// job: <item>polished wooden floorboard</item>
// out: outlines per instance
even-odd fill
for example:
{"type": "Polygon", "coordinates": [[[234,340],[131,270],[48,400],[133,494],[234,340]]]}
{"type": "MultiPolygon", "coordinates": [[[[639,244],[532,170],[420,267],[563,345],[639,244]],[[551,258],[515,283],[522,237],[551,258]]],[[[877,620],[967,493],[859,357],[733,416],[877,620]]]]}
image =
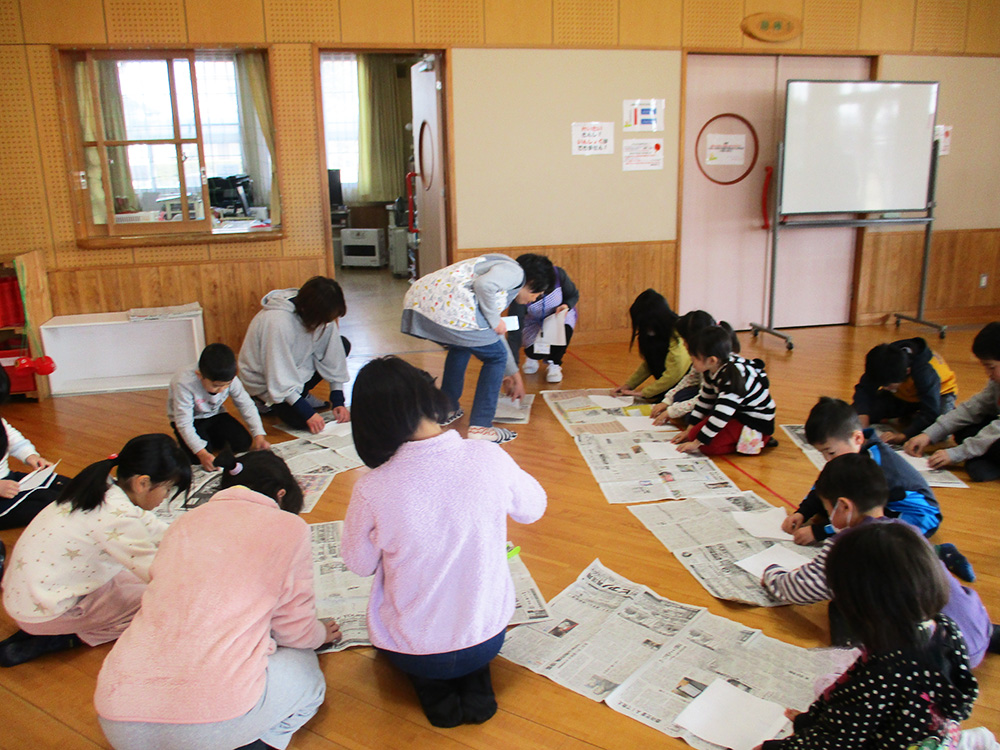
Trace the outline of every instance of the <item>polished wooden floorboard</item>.
{"type": "MultiPolygon", "coordinates": [[[[327,701],[318,714],[292,741],[292,749],[327,750],[339,748],[556,748],[688,747],[672,739],[499,658],[492,671],[501,711],[487,724],[444,730],[428,726],[405,680],[369,648],[319,657],[328,682],[327,701]]],[[[625,508],[607,504],[572,441],[539,398],[530,421],[506,450],[544,485],[550,498],[545,518],[527,527],[510,522],[509,530],[546,598],[559,593],[594,559],[670,598],[698,605],[792,643],[810,647],[825,645],[828,633],[824,606],[753,608],[719,601],[710,596],[625,508]]],[[[781,423],[801,423],[819,394],[849,397],[865,352],[878,341],[923,334],[956,370],[963,399],[980,390],[986,376],[969,351],[975,327],[951,331],[943,342],[922,329],[832,327],[796,330],[794,351],[788,353],[780,340],[742,335],[745,355],[766,359],[781,423]]],[[[107,748],[91,704],[95,680],[108,646],[60,654],[0,672],[0,748],[107,748]]],[[[14,403],[2,407],[4,416],[32,439],[45,457],[62,459],[61,472],[70,474],[118,449],[133,434],[170,430],[164,411],[165,391],[55,398],[38,404],[14,403]]],[[[400,336],[395,328],[403,286],[359,272],[344,280],[350,309],[341,329],[355,344],[349,364],[353,375],[372,356],[394,352],[440,376],[444,356],[433,344],[400,336]]],[[[975,587],[996,619],[1000,620],[1000,483],[937,491],[946,519],[935,541],[954,541],[970,556],[979,577],[975,587]]],[[[717,463],[742,489],[752,489],[777,505],[794,506],[817,474],[805,457],[779,432],[780,446],[761,457],[720,458],[717,463]]],[[[638,356],[622,343],[570,347],[560,388],[611,386],[626,379],[638,356]]],[[[990,655],[977,671],[982,693],[968,726],[985,725],[1000,735],[1000,657],[990,655]]],[[[364,469],[338,475],[308,522],[343,518],[353,484],[364,469]]],[[[543,370],[525,378],[531,393],[549,388],[543,370]]],[[[474,361],[467,376],[466,409],[479,371],[474,361]]],[[[0,638],[15,629],[7,616],[0,614],[0,638]]],[[[268,432],[277,441],[288,437],[268,421],[268,432]]],[[[5,531],[0,536],[11,547],[19,532],[5,531]]],[[[455,426],[464,434],[465,420],[455,426]]]]}

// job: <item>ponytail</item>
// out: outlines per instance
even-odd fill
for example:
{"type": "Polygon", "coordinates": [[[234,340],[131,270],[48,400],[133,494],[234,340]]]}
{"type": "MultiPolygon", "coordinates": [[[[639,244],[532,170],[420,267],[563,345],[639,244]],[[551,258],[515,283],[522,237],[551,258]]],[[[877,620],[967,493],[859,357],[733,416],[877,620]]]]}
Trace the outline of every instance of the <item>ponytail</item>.
{"type": "Polygon", "coordinates": [[[72,510],[89,511],[102,505],[110,480],[111,470],[117,466],[117,483],[122,484],[133,476],[149,475],[151,483],[157,485],[167,482],[173,483],[178,493],[188,489],[191,479],[191,469],[189,461],[173,439],[164,434],[147,434],[130,439],[120,452],[88,466],[66,483],[56,501],[61,504],[70,503],[72,510]]]}

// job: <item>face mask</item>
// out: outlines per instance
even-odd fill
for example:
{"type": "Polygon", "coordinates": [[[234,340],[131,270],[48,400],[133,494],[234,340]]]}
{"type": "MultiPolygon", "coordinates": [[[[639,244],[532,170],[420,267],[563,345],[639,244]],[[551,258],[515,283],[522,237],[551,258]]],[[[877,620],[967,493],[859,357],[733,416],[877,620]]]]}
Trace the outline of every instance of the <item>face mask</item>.
{"type": "MultiPolygon", "coordinates": [[[[844,527],[839,527],[833,523],[832,516],[831,517],[831,524],[834,528],[837,533],[845,529],[850,527],[853,516],[853,509],[848,508],[848,512],[846,521],[844,527]]],[[[836,506],[834,510],[834,516],[836,513],[836,506]]]]}

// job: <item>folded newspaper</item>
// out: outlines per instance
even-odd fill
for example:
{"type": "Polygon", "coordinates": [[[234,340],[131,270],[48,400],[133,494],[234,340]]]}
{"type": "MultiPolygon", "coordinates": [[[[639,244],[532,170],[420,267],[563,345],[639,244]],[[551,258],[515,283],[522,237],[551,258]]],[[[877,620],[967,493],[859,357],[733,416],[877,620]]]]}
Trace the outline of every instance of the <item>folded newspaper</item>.
{"type": "Polygon", "coordinates": [[[834,649],[807,649],[790,645],[701,608],[665,599],[647,587],[624,578],[595,560],[571,585],[549,602],[552,622],[520,626],[509,633],[500,655],[576,692],[673,737],[679,737],[700,750],[718,750],[718,746],[701,739],[674,722],[687,705],[718,678],[756,697],[804,712],[822,689],[856,659],[857,651],[834,649]]]}
{"type": "Polygon", "coordinates": [[[127,311],[130,322],[198,317],[202,310],[198,301],[182,305],[145,308],[133,308],[127,311]]]}

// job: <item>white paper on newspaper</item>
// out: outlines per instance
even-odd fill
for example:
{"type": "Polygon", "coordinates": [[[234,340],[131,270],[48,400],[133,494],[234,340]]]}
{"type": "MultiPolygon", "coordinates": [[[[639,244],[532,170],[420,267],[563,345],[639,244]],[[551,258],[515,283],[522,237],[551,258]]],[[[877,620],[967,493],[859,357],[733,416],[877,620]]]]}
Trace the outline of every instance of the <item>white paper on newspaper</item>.
{"type": "Polygon", "coordinates": [[[775,539],[782,541],[793,541],[794,537],[781,529],[782,524],[789,515],[781,508],[775,507],[767,510],[751,512],[739,511],[732,514],[733,519],[749,533],[759,538],[775,539]]]}
{"type": "Polygon", "coordinates": [[[508,396],[501,395],[498,399],[496,412],[494,418],[495,422],[511,424],[528,424],[532,405],[535,398],[534,394],[528,394],[520,399],[514,399],[508,396]]]}
{"type": "Polygon", "coordinates": [[[764,741],[777,737],[788,723],[782,705],[756,697],[723,679],[716,679],[691,702],[676,719],[676,724],[708,742],[732,750],[752,750],[764,741]]]}
{"type": "Polygon", "coordinates": [[[751,556],[736,561],[736,565],[754,577],[760,579],[768,566],[772,565],[778,565],[786,570],[794,570],[808,563],[812,559],[780,545],[773,545],[751,556]]]}
{"type": "Polygon", "coordinates": [[[625,416],[617,417],[617,421],[623,425],[628,431],[633,432],[644,430],[663,431],[675,433],[679,431],[672,424],[654,425],[651,417],[643,415],[632,416],[628,415],[625,416]]]}

